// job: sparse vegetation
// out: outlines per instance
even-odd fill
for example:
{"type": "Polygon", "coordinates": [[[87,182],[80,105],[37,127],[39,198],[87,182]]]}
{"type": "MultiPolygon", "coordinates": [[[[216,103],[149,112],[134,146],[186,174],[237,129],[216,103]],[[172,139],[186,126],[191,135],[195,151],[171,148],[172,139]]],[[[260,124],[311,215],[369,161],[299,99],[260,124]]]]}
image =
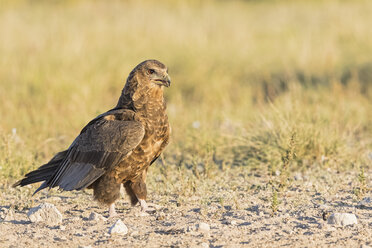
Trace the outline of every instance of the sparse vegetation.
{"type": "Polygon", "coordinates": [[[285,154],[283,154],[282,159],[282,166],[280,172],[280,182],[279,186],[280,188],[284,188],[286,187],[289,180],[289,173],[290,165],[296,156],[295,149],[295,144],[296,134],[297,133],[293,132],[290,139],[288,147],[285,151],[285,154]]]}
{"type": "Polygon", "coordinates": [[[368,188],[366,180],[366,177],[363,166],[360,166],[360,170],[358,175],[357,176],[358,187],[357,185],[354,189],[354,193],[358,200],[362,199],[368,192],[368,188]]]}
{"type": "Polygon", "coordinates": [[[277,212],[279,204],[280,204],[278,197],[278,193],[277,189],[273,186],[272,188],[272,192],[271,207],[272,213],[273,215],[277,212]]]}

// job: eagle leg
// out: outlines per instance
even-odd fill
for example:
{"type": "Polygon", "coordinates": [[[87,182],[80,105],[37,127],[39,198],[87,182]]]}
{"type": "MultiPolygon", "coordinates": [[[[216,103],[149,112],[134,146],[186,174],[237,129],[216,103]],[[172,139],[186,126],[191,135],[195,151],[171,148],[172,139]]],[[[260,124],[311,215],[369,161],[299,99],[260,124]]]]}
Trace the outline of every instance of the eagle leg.
{"type": "Polygon", "coordinates": [[[130,181],[128,181],[123,184],[126,192],[130,199],[131,205],[134,206],[138,203],[138,199],[132,188],[132,182],[130,181]]]}
{"type": "Polygon", "coordinates": [[[110,218],[116,216],[117,214],[116,210],[115,209],[115,205],[113,202],[111,205],[110,203],[109,210],[109,216],[110,218]]]}
{"type": "Polygon", "coordinates": [[[139,203],[141,208],[141,212],[145,213],[148,212],[152,213],[156,211],[156,207],[152,207],[148,205],[146,201],[147,193],[146,184],[142,177],[137,181],[131,182],[133,181],[128,181],[124,183],[124,186],[127,194],[129,195],[132,205],[133,207],[138,201],[139,203]]]}

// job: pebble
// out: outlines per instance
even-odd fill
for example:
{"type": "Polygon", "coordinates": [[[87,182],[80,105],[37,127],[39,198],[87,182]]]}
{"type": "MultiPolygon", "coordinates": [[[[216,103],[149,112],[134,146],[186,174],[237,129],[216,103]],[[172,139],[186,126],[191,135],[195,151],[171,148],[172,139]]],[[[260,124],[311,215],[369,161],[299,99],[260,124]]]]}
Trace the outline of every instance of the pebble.
{"type": "Polygon", "coordinates": [[[197,225],[197,230],[203,232],[208,232],[210,231],[210,227],[209,224],[202,222],[197,225]]]}
{"type": "Polygon", "coordinates": [[[298,181],[302,181],[303,179],[303,178],[301,173],[296,173],[294,176],[294,180],[298,181]]]}
{"type": "Polygon", "coordinates": [[[51,197],[47,198],[48,201],[57,202],[62,200],[60,197],[54,196],[55,197],[51,197]]]}
{"type": "Polygon", "coordinates": [[[230,225],[237,225],[237,221],[235,220],[225,220],[221,222],[223,223],[221,224],[230,225]]]}
{"type": "Polygon", "coordinates": [[[203,242],[202,244],[201,242],[201,247],[206,248],[210,247],[209,246],[208,243],[203,242]]]}
{"type": "Polygon", "coordinates": [[[235,220],[231,220],[230,224],[233,225],[237,225],[237,221],[235,220]]]}
{"type": "Polygon", "coordinates": [[[93,221],[105,221],[108,219],[104,217],[100,214],[93,212],[92,212],[88,218],[88,220],[93,221]]]}
{"type": "Polygon", "coordinates": [[[200,122],[199,121],[195,121],[192,123],[192,127],[195,129],[199,129],[200,127],[200,122]]]}
{"type": "Polygon", "coordinates": [[[335,213],[331,215],[330,215],[327,221],[329,223],[327,224],[332,224],[344,226],[350,225],[357,224],[357,219],[355,215],[354,214],[346,213],[335,213]]]}
{"type": "Polygon", "coordinates": [[[160,210],[164,207],[163,206],[152,203],[148,203],[148,207],[152,208],[156,210],[160,210]]]}
{"type": "Polygon", "coordinates": [[[74,217],[69,218],[69,222],[73,222],[71,223],[76,222],[80,222],[81,221],[81,217],[78,216],[74,216],[74,217]]]}
{"type": "Polygon", "coordinates": [[[2,208],[0,211],[0,220],[5,221],[12,221],[14,218],[14,211],[12,209],[2,208]]]}
{"type": "Polygon", "coordinates": [[[58,238],[62,241],[67,241],[67,238],[65,236],[61,236],[58,238]]]}
{"type": "Polygon", "coordinates": [[[187,226],[185,229],[186,232],[194,232],[196,229],[196,227],[192,225],[193,226],[187,226]]]}
{"type": "Polygon", "coordinates": [[[322,210],[328,210],[330,207],[326,204],[322,204],[321,206],[320,204],[318,208],[322,210]]]}
{"type": "Polygon", "coordinates": [[[372,205],[372,201],[370,197],[366,197],[361,201],[360,201],[358,205],[363,207],[367,207],[372,205]]]}
{"type": "Polygon", "coordinates": [[[62,220],[62,215],[54,205],[49,203],[43,203],[38,206],[30,209],[28,213],[27,214],[28,217],[31,222],[44,222],[49,225],[54,225],[58,224],[63,221],[62,220]]]}
{"type": "Polygon", "coordinates": [[[137,217],[145,217],[150,216],[150,214],[146,212],[140,211],[141,212],[136,212],[135,215],[137,217]]]}
{"type": "Polygon", "coordinates": [[[62,232],[63,231],[67,228],[65,226],[61,225],[60,224],[59,228],[62,232]]]}
{"type": "Polygon", "coordinates": [[[286,228],[287,229],[282,229],[283,232],[290,235],[293,234],[293,230],[286,228]]]}
{"type": "Polygon", "coordinates": [[[126,225],[119,219],[110,227],[109,232],[109,234],[119,234],[124,235],[128,233],[128,229],[126,225]]]}
{"type": "Polygon", "coordinates": [[[371,151],[368,155],[368,157],[371,161],[372,159],[372,153],[371,151]]]}

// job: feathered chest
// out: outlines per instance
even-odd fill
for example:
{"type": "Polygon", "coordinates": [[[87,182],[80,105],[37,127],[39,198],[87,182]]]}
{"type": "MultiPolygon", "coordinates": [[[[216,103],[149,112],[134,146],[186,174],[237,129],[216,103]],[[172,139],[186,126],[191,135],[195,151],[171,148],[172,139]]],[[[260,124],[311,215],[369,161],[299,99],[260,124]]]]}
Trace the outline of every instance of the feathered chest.
{"type": "Polygon", "coordinates": [[[141,102],[141,98],[136,101],[133,105],[134,109],[134,113],[133,120],[140,122],[144,129],[144,134],[143,138],[137,146],[129,153],[127,155],[118,166],[115,166],[114,170],[117,176],[118,180],[130,180],[139,176],[141,172],[147,169],[150,165],[161,153],[169,142],[170,132],[170,127],[166,113],[166,108],[163,97],[159,98],[151,98],[151,101],[147,100],[145,105],[141,102]]]}
{"type": "Polygon", "coordinates": [[[145,129],[145,134],[143,139],[139,146],[143,151],[149,155],[149,157],[154,156],[158,156],[159,154],[164,148],[168,143],[169,138],[170,134],[170,127],[167,116],[163,111],[163,114],[157,115],[153,115],[152,118],[145,118],[142,123],[145,129]]]}
{"type": "Polygon", "coordinates": [[[148,164],[156,157],[159,156],[162,151],[168,143],[170,134],[170,127],[166,113],[165,115],[165,110],[161,111],[153,111],[157,109],[152,109],[154,110],[145,115],[144,112],[140,113],[136,112],[136,119],[141,123],[144,128],[145,132],[144,136],[142,140],[129,156],[130,157],[137,161],[136,164],[142,164],[141,166],[148,164]]]}
{"type": "Polygon", "coordinates": [[[146,102],[148,103],[141,106],[143,106],[136,114],[143,126],[145,130],[145,134],[144,141],[149,140],[150,143],[158,143],[162,140],[166,140],[169,138],[170,128],[168,120],[168,117],[166,113],[166,107],[163,98],[159,98],[161,99],[146,102]]]}
{"type": "Polygon", "coordinates": [[[150,165],[161,153],[169,142],[170,132],[170,127],[167,116],[165,114],[162,116],[158,116],[158,118],[144,118],[139,120],[145,128],[145,134],[142,140],[138,146],[130,153],[126,157],[115,169],[117,177],[119,181],[128,180],[134,179],[141,175],[142,171],[146,170],[150,165]]]}

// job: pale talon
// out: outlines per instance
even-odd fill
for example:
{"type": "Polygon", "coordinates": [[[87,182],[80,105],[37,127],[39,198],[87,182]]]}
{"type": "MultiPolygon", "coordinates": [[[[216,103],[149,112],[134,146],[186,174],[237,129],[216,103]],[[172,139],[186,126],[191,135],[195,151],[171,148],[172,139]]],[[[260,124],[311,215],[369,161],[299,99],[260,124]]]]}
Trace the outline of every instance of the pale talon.
{"type": "Polygon", "coordinates": [[[141,199],[139,199],[139,202],[141,207],[141,211],[145,212],[146,210],[147,212],[148,206],[145,200],[141,199]]]}
{"type": "Polygon", "coordinates": [[[141,207],[141,211],[143,212],[152,213],[156,212],[156,208],[150,206],[149,208],[149,206],[146,202],[145,200],[141,199],[139,199],[139,202],[141,207]]]}

